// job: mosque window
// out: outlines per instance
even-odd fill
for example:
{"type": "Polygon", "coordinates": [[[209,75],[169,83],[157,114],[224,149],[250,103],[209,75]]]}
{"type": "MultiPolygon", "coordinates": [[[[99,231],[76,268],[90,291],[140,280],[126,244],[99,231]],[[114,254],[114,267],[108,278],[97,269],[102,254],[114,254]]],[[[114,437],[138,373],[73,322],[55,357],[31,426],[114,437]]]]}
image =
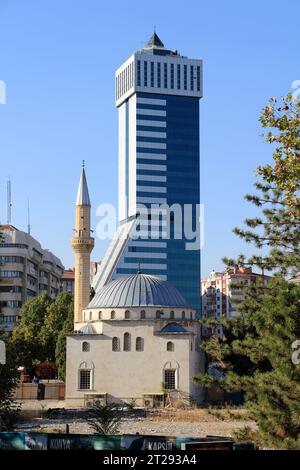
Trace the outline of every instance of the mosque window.
{"type": "Polygon", "coordinates": [[[99,311],[98,314],[98,319],[101,320],[102,318],[102,311],[99,311]]]}
{"type": "Polygon", "coordinates": [[[141,316],[140,317],[141,319],[145,319],[146,317],[146,313],[143,309],[143,311],[141,311],[141,316]]]}
{"type": "Polygon", "coordinates": [[[182,320],[185,320],[186,316],[185,312],[183,310],[182,315],[182,320]]]}
{"type": "Polygon", "coordinates": [[[90,390],[91,388],[91,370],[80,370],[79,373],[79,389],[82,390],[90,390]]]}
{"type": "Polygon", "coordinates": [[[82,347],[82,352],[90,352],[90,344],[87,342],[83,342],[82,347]]]}
{"type": "Polygon", "coordinates": [[[144,350],[144,339],[140,337],[139,336],[136,340],[136,351],[141,352],[145,351],[144,350]]]}
{"type": "Polygon", "coordinates": [[[131,351],[131,335],[129,333],[125,333],[124,336],[124,351],[131,351]]]}
{"type": "Polygon", "coordinates": [[[89,319],[91,322],[92,318],[92,312],[89,312],[89,319]]]}
{"type": "Polygon", "coordinates": [[[113,311],[111,313],[111,318],[113,321],[116,317],[116,313],[117,312],[113,311]]]}
{"type": "Polygon", "coordinates": [[[127,310],[125,313],[125,319],[128,320],[130,319],[130,311],[127,310]]]}
{"type": "Polygon", "coordinates": [[[112,350],[115,352],[119,352],[120,350],[120,342],[119,338],[115,337],[114,337],[112,341],[112,350]]]}
{"type": "Polygon", "coordinates": [[[190,320],[193,320],[193,313],[191,311],[190,316],[190,320]]]}
{"type": "Polygon", "coordinates": [[[161,317],[161,311],[157,311],[156,314],[156,319],[160,319],[161,317]]]}
{"type": "Polygon", "coordinates": [[[168,342],[167,345],[167,351],[170,352],[174,352],[175,350],[175,346],[173,342],[168,342]]]}
{"type": "Polygon", "coordinates": [[[169,391],[174,390],[176,390],[176,371],[174,370],[165,370],[164,373],[164,383],[165,389],[169,391]]]}
{"type": "Polygon", "coordinates": [[[175,317],[175,313],[176,312],[172,311],[170,313],[170,319],[174,319],[175,317]]]}

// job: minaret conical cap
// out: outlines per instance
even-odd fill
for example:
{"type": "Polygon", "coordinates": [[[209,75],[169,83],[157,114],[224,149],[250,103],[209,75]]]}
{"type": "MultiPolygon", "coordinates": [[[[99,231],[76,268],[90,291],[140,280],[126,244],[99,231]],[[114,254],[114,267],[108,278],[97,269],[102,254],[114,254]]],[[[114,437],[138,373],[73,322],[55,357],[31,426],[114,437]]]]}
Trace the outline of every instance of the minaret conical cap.
{"type": "Polygon", "coordinates": [[[78,206],[91,206],[87,182],[84,165],[84,160],[83,162],[82,171],[78,190],[76,204],[78,206]]]}

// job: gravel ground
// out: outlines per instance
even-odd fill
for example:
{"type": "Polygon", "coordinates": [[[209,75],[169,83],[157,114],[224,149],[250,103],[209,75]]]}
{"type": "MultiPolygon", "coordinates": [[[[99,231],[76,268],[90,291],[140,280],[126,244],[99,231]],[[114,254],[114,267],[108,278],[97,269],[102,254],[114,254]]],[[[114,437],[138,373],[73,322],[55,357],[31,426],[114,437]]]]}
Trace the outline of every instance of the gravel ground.
{"type": "MultiPolygon", "coordinates": [[[[207,422],[203,421],[197,422],[189,422],[173,421],[150,419],[146,419],[124,420],[120,427],[120,434],[134,434],[139,433],[145,435],[158,435],[180,437],[180,436],[199,437],[205,437],[208,435],[214,435],[231,436],[234,431],[243,428],[247,426],[254,430],[256,429],[255,423],[241,420],[235,421],[223,421],[219,420],[207,422]]],[[[65,419],[56,421],[43,419],[35,419],[35,420],[22,423],[18,428],[21,431],[28,432],[65,433],[67,423],[70,427],[70,433],[77,434],[91,434],[92,431],[85,421],[81,420],[74,421],[65,419]]]]}

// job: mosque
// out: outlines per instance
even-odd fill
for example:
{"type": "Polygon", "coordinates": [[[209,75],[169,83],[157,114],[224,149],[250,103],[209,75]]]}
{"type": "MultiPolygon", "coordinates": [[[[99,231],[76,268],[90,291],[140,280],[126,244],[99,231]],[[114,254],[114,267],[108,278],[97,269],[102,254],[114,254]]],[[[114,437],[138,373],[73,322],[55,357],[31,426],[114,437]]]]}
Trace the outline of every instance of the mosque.
{"type": "Polygon", "coordinates": [[[191,398],[200,404],[202,400],[202,390],[193,380],[194,376],[202,370],[203,358],[200,348],[200,325],[196,318],[196,310],[192,308],[179,291],[170,283],[159,278],[140,271],[138,267],[136,274],[119,278],[98,289],[92,299],[90,295],[90,256],[94,246],[94,240],[91,236],[91,206],[85,170],[83,165],[76,204],[76,227],[72,245],[75,255],[74,333],[67,337],[67,347],[66,399],[88,406],[96,399],[104,403],[134,403],[138,406],[150,407],[163,405],[166,396],[181,398],[187,400],[191,398]]]}

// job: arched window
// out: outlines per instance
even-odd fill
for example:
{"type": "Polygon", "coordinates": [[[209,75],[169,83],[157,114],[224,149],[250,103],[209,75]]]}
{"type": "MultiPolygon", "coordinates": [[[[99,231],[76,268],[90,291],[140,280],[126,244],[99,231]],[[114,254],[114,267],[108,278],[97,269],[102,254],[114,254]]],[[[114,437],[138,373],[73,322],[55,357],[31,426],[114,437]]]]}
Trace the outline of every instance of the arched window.
{"type": "Polygon", "coordinates": [[[119,352],[120,350],[120,341],[118,337],[114,337],[112,341],[112,350],[115,352],[119,352]]]}
{"type": "Polygon", "coordinates": [[[113,311],[111,313],[111,318],[113,321],[116,317],[116,313],[117,312],[113,311]]]}
{"type": "Polygon", "coordinates": [[[167,345],[167,351],[169,352],[173,352],[175,351],[175,347],[173,342],[168,342],[167,345]]]}
{"type": "Polygon", "coordinates": [[[98,314],[98,319],[101,320],[102,318],[102,311],[99,311],[98,314]]]}
{"type": "Polygon", "coordinates": [[[142,319],[145,319],[146,317],[146,313],[144,310],[142,311],[141,312],[140,318],[142,319]]]}
{"type": "Polygon", "coordinates": [[[144,339],[140,337],[139,336],[136,340],[136,351],[141,352],[145,351],[144,350],[144,339]]]}
{"type": "Polygon", "coordinates": [[[182,320],[185,320],[186,316],[185,312],[183,310],[182,315],[182,320]]]}
{"type": "Polygon", "coordinates": [[[127,310],[125,313],[125,319],[128,320],[130,319],[130,311],[127,310]]]}
{"type": "Polygon", "coordinates": [[[131,351],[131,335],[129,333],[125,333],[124,336],[124,351],[131,351]]]}
{"type": "Polygon", "coordinates": [[[170,319],[174,319],[175,317],[175,313],[176,312],[172,311],[170,313],[170,319]]]}
{"type": "Polygon", "coordinates": [[[91,322],[92,318],[92,312],[90,312],[89,315],[89,319],[91,322]]]}
{"type": "Polygon", "coordinates": [[[160,319],[161,317],[161,311],[157,311],[156,314],[156,319],[160,319]]]}
{"type": "Polygon", "coordinates": [[[193,312],[191,312],[190,315],[190,320],[193,320],[193,312]]]}
{"type": "Polygon", "coordinates": [[[87,342],[83,342],[82,345],[82,352],[90,352],[90,344],[87,342]]]}

